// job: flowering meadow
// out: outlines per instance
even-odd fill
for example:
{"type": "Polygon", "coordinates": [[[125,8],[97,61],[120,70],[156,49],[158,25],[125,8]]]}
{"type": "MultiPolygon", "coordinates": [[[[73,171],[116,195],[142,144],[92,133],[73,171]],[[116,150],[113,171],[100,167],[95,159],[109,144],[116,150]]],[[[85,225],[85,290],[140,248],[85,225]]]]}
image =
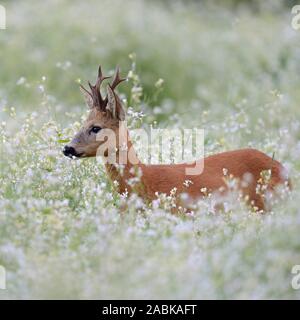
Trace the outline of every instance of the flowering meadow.
{"type": "Polygon", "coordinates": [[[0,299],[65,299],[69,298],[82,299],[299,299],[300,291],[292,288],[292,267],[300,264],[300,76],[300,30],[292,29],[292,2],[276,1],[222,1],[164,1],[120,0],[82,1],[52,0],[44,1],[30,0],[26,1],[0,1],[7,11],[7,29],[0,31],[0,264],[6,271],[6,290],[0,290],[0,299]],[[164,128],[201,128],[205,130],[205,155],[241,148],[252,147],[260,150],[284,164],[292,179],[293,191],[282,190],[269,213],[258,214],[229,194],[222,212],[214,212],[210,197],[201,201],[191,215],[172,214],[170,208],[171,195],[166,195],[148,207],[136,196],[126,198],[117,194],[102,165],[95,159],[72,160],[62,155],[62,148],[77,131],[88,112],[79,89],[79,84],[94,81],[99,63],[107,74],[112,74],[116,65],[121,66],[121,73],[129,78],[118,89],[127,109],[128,122],[131,128],[157,127],[164,128]],[[127,208],[119,212],[126,202],[127,208]]]}

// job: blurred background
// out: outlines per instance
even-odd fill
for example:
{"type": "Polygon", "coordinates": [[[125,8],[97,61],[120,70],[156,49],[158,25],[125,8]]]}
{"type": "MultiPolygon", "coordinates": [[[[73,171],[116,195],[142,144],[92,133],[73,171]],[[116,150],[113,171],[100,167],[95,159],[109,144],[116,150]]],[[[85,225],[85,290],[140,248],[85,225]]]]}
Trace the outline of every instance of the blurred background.
{"type": "MultiPolygon", "coordinates": [[[[0,82],[1,106],[6,105],[15,107],[18,113],[35,110],[41,112],[40,104],[43,92],[39,92],[39,84],[44,86],[50,99],[49,103],[58,120],[64,119],[65,112],[76,112],[82,103],[78,86],[79,81],[85,82],[95,78],[97,67],[100,63],[106,72],[112,72],[116,65],[120,66],[124,74],[128,74],[134,60],[142,89],[141,102],[155,111],[155,118],[160,121],[168,118],[176,110],[187,114],[194,104],[192,118],[199,121],[201,112],[206,109],[218,116],[223,116],[247,99],[249,114],[256,113],[259,107],[270,101],[270,90],[284,91],[291,107],[294,99],[298,99],[299,73],[299,33],[291,28],[291,8],[297,1],[249,1],[241,0],[209,1],[104,1],[36,1],[29,1],[1,1],[7,11],[7,29],[0,34],[0,57],[1,65],[0,82]],[[157,82],[160,78],[164,82],[157,82]]],[[[119,89],[128,96],[132,86],[132,82],[119,89]]],[[[295,112],[299,115],[299,108],[295,108],[295,112]]]]}

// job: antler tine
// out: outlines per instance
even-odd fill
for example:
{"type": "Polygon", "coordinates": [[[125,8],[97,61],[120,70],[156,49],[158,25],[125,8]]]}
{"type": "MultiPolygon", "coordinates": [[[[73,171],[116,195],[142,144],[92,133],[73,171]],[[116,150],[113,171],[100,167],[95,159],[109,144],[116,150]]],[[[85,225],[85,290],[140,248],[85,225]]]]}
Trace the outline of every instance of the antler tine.
{"type": "Polygon", "coordinates": [[[117,85],[126,80],[128,79],[124,78],[121,78],[120,75],[120,69],[117,65],[114,77],[111,85],[110,86],[113,91],[117,86],[117,85]]]}
{"type": "Polygon", "coordinates": [[[88,84],[93,94],[93,88],[94,90],[95,86],[93,86],[90,82],[89,80],[88,83],[88,84]]]}
{"type": "Polygon", "coordinates": [[[109,76],[103,76],[101,65],[99,65],[98,71],[98,75],[96,83],[94,87],[95,94],[96,98],[96,102],[100,107],[100,109],[105,110],[106,105],[107,103],[106,99],[103,99],[101,94],[100,87],[102,82],[106,79],[112,78],[109,76]]]}
{"type": "Polygon", "coordinates": [[[101,83],[106,79],[108,79],[112,77],[110,76],[103,76],[102,72],[101,65],[99,65],[98,72],[98,76],[97,80],[96,85],[95,85],[98,90],[100,90],[101,83]]]}
{"type": "Polygon", "coordinates": [[[88,83],[88,84],[91,90],[90,96],[92,97],[93,103],[96,108],[97,106],[101,108],[103,107],[103,100],[102,98],[99,90],[97,90],[96,85],[92,85],[89,80],[88,83]]]}
{"type": "Polygon", "coordinates": [[[92,95],[84,86],[80,84],[80,88],[85,91],[88,95],[92,97],[92,95]]]}

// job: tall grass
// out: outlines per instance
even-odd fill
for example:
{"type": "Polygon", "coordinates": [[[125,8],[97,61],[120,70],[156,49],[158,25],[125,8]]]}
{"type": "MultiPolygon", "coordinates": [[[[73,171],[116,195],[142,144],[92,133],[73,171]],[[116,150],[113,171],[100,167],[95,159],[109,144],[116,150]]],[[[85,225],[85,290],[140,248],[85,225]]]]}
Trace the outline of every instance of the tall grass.
{"type": "Polygon", "coordinates": [[[278,5],[273,8],[272,2],[256,11],[243,4],[239,8],[202,2],[114,1],[4,1],[7,11],[7,30],[0,32],[0,106],[1,110],[0,207],[0,264],[7,269],[7,290],[0,290],[0,298],[272,298],[300,298],[300,292],[291,288],[292,266],[300,263],[299,227],[300,111],[299,73],[300,69],[299,41],[300,33],[291,28],[290,7],[278,5]],[[152,208],[145,208],[139,199],[131,198],[126,212],[120,216],[119,208],[123,200],[115,192],[102,167],[93,159],[74,161],[65,158],[61,152],[62,146],[76,131],[86,110],[78,88],[79,83],[94,79],[97,66],[101,63],[108,74],[118,63],[131,80],[120,89],[131,109],[130,119],[136,126],[156,123],[162,127],[198,127],[206,129],[205,149],[207,154],[250,146],[257,148],[283,162],[293,177],[293,192],[278,200],[271,213],[262,216],[254,214],[241,204],[229,199],[225,214],[213,214],[209,199],[201,202],[192,217],[173,216],[161,202],[152,208]],[[145,113],[142,124],[134,111],[145,113]]]}

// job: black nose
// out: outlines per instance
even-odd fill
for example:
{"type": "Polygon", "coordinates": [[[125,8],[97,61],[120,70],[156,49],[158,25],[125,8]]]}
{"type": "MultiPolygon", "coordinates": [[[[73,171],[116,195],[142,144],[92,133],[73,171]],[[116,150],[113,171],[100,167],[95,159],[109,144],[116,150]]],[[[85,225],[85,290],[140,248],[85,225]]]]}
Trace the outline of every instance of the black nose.
{"type": "Polygon", "coordinates": [[[63,153],[65,156],[72,157],[76,155],[76,152],[74,148],[66,145],[63,149],[63,153]]]}

